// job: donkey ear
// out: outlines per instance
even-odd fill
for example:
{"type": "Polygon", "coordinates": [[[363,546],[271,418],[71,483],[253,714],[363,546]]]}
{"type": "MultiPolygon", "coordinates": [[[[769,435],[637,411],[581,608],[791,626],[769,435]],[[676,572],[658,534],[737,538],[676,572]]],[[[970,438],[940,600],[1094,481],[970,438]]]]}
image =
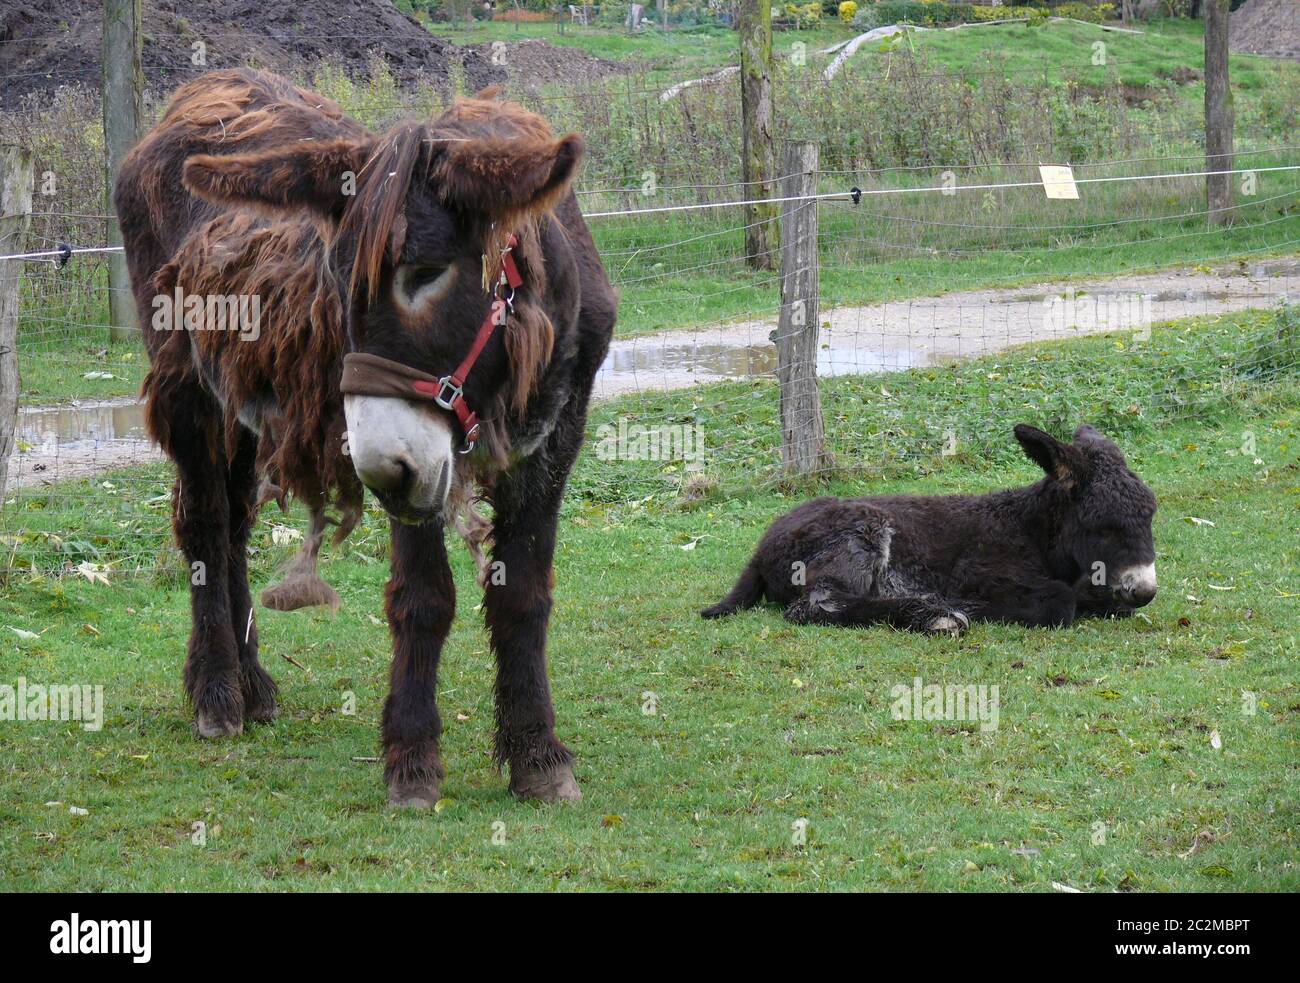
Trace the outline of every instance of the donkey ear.
{"type": "Polygon", "coordinates": [[[438,171],[443,194],[447,200],[468,211],[483,212],[496,216],[515,212],[543,210],[552,206],[567,189],[585,151],[581,136],[571,134],[557,140],[547,138],[531,140],[486,138],[448,144],[438,171]]]}
{"type": "Polygon", "coordinates": [[[1101,433],[1089,424],[1085,423],[1077,428],[1072,439],[1076,444],[1080,444],[1098,442],[1110,442],[1101,433]]]}
{"type": "Polygon", "coordinates": [[[1086,475],[1087,461],[1077,449],[1061,442],[1041,430],[1026,424],[1017,424],[1013,430],[1026,455],[1043,469],[1046,474],[1068,489],[1076,487],[1086,475]]]}
{"type": "Polygon", "coordinates": [[[183,167],[182,182],[196,196],[215,203],[245,204],[274,211],[305,209],[336,220],[355,191],[356,176],[364,165],[371,149],[369,143],[346,140],[305,141],[282,148],[251,153],[220,156],[202,154],[189,157],[183,167]]]}

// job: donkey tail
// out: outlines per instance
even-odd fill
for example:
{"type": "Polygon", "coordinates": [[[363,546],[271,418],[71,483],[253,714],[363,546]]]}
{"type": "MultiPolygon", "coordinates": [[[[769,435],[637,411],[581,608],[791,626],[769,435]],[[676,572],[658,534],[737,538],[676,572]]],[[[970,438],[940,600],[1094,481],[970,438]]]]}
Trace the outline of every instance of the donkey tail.
{"type": "Polygon", "coordinates": [[[710,619],[723,617],[740,610],[753,607],[762,599],[764,592],[764,584],[756,560],[751,560],[741,574],[738,580],[727,596],[716,604],[701,611],[702,618],[710,619]]]}

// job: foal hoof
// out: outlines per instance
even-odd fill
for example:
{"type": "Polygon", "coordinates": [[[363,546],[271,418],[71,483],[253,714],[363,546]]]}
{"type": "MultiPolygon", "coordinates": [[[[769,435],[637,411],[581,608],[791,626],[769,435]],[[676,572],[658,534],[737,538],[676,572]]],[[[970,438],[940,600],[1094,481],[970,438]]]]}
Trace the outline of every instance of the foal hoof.
{"type": "Polygon", "coordinates": [[[933,620],[927,627],[927,631],[938,634],[947,634],[955,637],[965,630],[969,628],[969,618],[963,613],[955,610],[933,620]]]}
{"type": "Polygon", "coordinates": [[[437,783],[400,782],[389,786],[388,804],[391,808],[432,809],[440,799],[440,790],[437,783]]]}
{"type": "Polygon", "coordinates": [[[203,739],[218,739],[239,736],[243,731],[242,721],[233,721],[200,711],[196,715],[196,725],[199,737],[203,739]]]}
{"type": "Polygon", "coordinates": [[[340,599],[336,592],[323,580],[317,576],[301,575],[291,575],[281,582],[265,589],[260,596],[262,605],[268,609],[280,611],[291,611],[310,606],[327,606],[336,611],[340,604],[340,599]]]}
{"type": "Polygon", "coordinates": [[[583,797],[573,774],[571,765],[563,764],[544,769],[536,769],[525,766],[511,767],[510,792],[522,800],[535,800],[548,803],[560,801],[579,801],[583,797]]]}

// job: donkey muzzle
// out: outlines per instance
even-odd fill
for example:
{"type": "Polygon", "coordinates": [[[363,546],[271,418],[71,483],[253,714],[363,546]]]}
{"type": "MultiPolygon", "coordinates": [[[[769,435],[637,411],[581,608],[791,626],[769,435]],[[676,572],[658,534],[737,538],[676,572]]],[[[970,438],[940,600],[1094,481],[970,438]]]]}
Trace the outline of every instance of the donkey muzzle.
{"type": "Polygon", "coordinates": [[[1124,603],[1133,607],[1141,607],[1151,602],[1157,594],[1157,581],[1155,565],[1151,563],[1126,569],[1120,574],[1117,594],[1124,603]]]}
{"type": "Polygon", "coordinates": [[[343,399],[348,431],[348,451],[354,468],[361,482],[373,492],[388,513],[400,521],[420,523],[442,515],[454,475],[456,437],[451,419],[431,405],[394,397],[349,394],[343,399]]]}

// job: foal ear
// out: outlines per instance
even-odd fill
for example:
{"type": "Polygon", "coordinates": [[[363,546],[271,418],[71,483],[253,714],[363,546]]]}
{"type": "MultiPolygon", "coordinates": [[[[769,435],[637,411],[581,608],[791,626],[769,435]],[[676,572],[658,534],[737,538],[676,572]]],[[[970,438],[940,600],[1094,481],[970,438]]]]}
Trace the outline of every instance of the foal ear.
{"type": "Polygon", "coordinates": [[[1076,487],[1086,475],[1087,461],[1081,452],[1076,448],[1061,442],[1045,432],[1026,424],[1017,424],[1013,430],[1026,455],[1043,469],[1046,474],[1068,489],[1076,487]]]}
{"type": "Polygon", "coordinates": [[[281,148],[250,153],[226,155],[193,155],[186,160],[182,173],[183,185],[197,197],[216,203],[244,204],[276,212],[305,209],[327,218],[337,219],[355,191],[357,177],[369,155],[370,143],[348,140],[304,141],[281,148]]]}
{"type": "Polygon", "coordinates": [[[543,211],[553,206],[568,188],[584,153],[584,142],[578,134],[571,134],[559,139],[483,138],[447,143],[438,168],[437,178],[445,198],[466,211],[484,213],[497,217],[509,217],[512,213],[543,211]]]}

